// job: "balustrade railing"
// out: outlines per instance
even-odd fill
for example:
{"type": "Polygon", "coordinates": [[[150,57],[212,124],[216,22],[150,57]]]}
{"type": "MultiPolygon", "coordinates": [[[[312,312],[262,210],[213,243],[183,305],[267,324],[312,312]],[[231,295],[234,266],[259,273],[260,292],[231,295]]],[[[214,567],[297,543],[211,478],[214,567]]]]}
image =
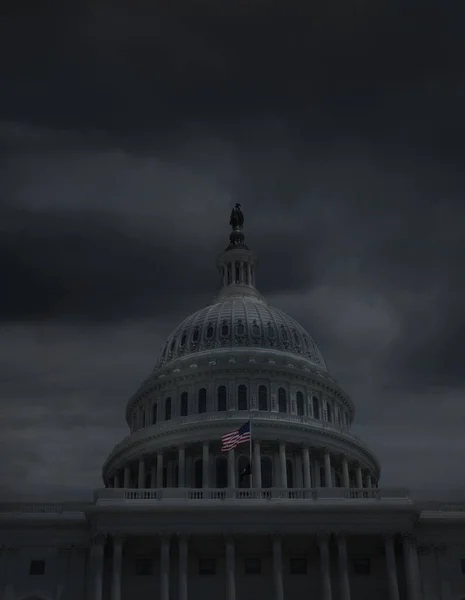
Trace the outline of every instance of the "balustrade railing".
{"type": "Polygon", "coordinates": [[[305,500],[318,501],[341,500],[390,500],[409,499],[409,492],[404,489],[354,488],[269,488],[265,489],[251,488],[226,488],[222,489],[208,488],[199,489],[193,488],[130,489],[118,488],[107,488],[95,491],[95,500],[98,504],[100,501],[143,500],[170,501],[183,500],[187,501],[206,500],[305,500]]]}

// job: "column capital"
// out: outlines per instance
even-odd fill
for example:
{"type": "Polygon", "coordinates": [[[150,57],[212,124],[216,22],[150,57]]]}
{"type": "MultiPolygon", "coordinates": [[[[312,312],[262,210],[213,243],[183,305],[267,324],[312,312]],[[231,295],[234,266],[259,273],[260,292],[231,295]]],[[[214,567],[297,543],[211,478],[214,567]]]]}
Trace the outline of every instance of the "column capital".
{"type": "Polygon", "coordinates": [[[124,533],[120,532],[113,532],[111,535],[113,543],[113,545],[120,544],[122,545],[124,542],[126,538],[126,536],[124,533]]]}
{"type": "Polygon", "coordinates": [[[102,545],[103,546],[105,542],[107,537],[107,533],[102,531],[96,531],[92,533],[91,538],[92,544],[98,546],[102,545]]]}
{"type": "Polygon", "coordinates": [[[334,532],[334,534],[335,539],[339,542],[340,541],[346,541],[348,537],[348,533],[344,531],[338,531],[334,532]]]}
{"type": "Polygon", "coordinates": [[[182,534],[177,534],[178,541],[183,541],[187,543],[188,543],[192,535],[188,534],[180,533],[182,534]]]}
{"type": "Polygon", "coordinates": [[[235,544],[235,538],[234,534],[223,534],[223,540],[225,544],[235,544]]]}
{"type": "Polygon", "coordinates": [[[169,543],[173,534],[166,532],[162,532],[160,533],[159,534],[159,538],[162,543],[169,543]]]}
{"type": "Polygon", "coordinates": [[[316,537],[319,543],[329,542],[330,536],[331,535],[329,531],[319,531],[316,533],[316,537]]]}
{"type": "Polygon", "coordinates": [[[416,537],[414,533],[412,532],[407,531],[405,532],[400,532],[400,537],[401,537],[403,541],[415,542],[416,541],[416,537]]]}

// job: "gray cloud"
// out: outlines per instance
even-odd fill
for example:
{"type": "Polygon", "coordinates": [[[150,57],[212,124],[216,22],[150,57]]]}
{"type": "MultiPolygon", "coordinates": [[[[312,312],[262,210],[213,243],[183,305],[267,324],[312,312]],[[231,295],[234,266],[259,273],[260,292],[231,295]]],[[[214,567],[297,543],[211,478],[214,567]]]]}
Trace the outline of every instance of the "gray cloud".
{"type": "Polygon", "coordinates": [[[238,7],[206,3],[201,14],[177,18],[157,14],[141,1],[132,7],[95,3],[68,17],[36,7],[28,18],[12,5],[0,31],[0,54],[11,58],[1,72],[0,176],[2,184],[0,235],[0,271],[5,290],[0,299],[1,453],[11,458],[0,466],[0,490],[6,495],[82,495],[99,484],[100,467],[111,447],[125,434],[124,403],[152,367],[165,337],[183,317],[211,301],[219,287],[214,258],[227,245],[229,209],[238,200],[245,209],[247,242],[260,258],[259,289],[275,304],[297,318],[315,336],[335,376],[353,397],[358,410],[356,429],[381,457],[384,485],[452,488],[465,453],[462,439],[465,343],[464,230],[464,94],[462,6],[431,2],[421,3],[421,14],[393,2],[322,5],[307,18],[273,18],[283,6],[247,3],[247,15],[238,7]]]}

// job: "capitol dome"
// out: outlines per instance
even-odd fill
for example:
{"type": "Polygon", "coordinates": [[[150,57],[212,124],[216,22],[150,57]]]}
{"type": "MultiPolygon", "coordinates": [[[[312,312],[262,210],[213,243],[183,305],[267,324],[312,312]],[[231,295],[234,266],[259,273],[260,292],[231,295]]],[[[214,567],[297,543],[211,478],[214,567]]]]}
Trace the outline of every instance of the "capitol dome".
{"type": "Polygon", "coordinates": [[[218,350],[245,349],[258,349],[275,350],[282,355],[287,354],[296,356],[306,361],[315,369],[326,371],[326,366],[320,351],[312,338],[299,323],[283,312],[269,305],[266,301],[251,294],[245,289],[241,291],[235,290],[235,294],[223,295],[223,298],[187,317],[168,337],[165,344],[158,363],[158,368],[182,357],[192,357],[197,354],[218,350]]]}

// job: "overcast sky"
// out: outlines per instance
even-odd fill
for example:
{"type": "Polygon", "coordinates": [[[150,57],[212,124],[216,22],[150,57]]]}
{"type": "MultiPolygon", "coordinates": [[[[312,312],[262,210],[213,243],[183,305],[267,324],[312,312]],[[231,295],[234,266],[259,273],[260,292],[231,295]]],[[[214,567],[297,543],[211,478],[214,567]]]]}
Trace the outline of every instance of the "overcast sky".
{"type": "Polygon", "coordinates": [[[0,21],[0,207],[0,404],[0,492],[2,497],[87,498],[100,483],[101,466],[114,445],[127,434],[124,413],[128,398],[153,367],[165,337],[182,318],[211,302],[218,289],[215,257],[227,245],[229,212],[236,201],[243,205],[247,244],[259,255],[258,287],[270,302],[300,321],[317,341],[334,376],[352,397],[357,408],[355,431],[371,445],[384,467],[380,484],[438,491],[463,487],[465,452],[465,175],[464,2],[422,0],[241,2],[168,3],[92,0],[71,15],[68,6],[47,11],[45,3],[11,3],[0,21]]]}

